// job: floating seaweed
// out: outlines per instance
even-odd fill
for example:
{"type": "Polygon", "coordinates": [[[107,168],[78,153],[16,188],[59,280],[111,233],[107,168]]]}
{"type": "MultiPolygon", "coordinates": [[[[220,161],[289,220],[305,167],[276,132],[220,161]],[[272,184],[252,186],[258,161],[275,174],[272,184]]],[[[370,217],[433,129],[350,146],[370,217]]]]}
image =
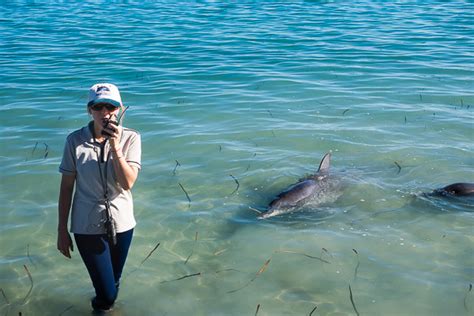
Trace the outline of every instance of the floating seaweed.
{"type": "Polygon", "coordinates": [[[349,285],[349,294],[351,303],[356,314],[358,316],[360,315],[355,305],[355,302],[354,302],[352,290],[350,284],[349,285]]]}
{"type": "Polygon", "coordinates": [[[128,276],[134,273],[147,261],[160,245],[160,242],[157,243],[157,244],[148,254],[141,262],[138,266],[125,276],[123,279],[127,278],[128,276]]]}
{"type": "MultiPolygon", "coordinates": [[[[33,158],[36,151],[38,147],[39,143],[40,142],[35,142],[34,148],[32,149],[31,153],[31,157],[33,158]]],[[[43,156],[45,158],[47,157],[49,153],[48,150],[49,146],[45,143],[43,143],[45,147],[45,150],[43,156]]],[[[28,156],[26,159],[27,162],[28,158],[28,156]]]]}
{"type": "Polygon", "coordinates": [[[166,280],[159,283],[165,283],[170,282],[177,281],[192,277],[196,276],[200,276],[203,274],[200,272],[192,274],[191,274],[180,277],[176,279],[170,280],[166,280]]]}
{"type": "Polygon", "coordinates": [[[143,265],[144,262],[149,259],[155,250],[160,246],[160,242],[157,243],[157,244],[150,252],[142,261],[140,264],[140,266],[143,265]]]}
{"type": "Polygon", "coordinates": [[[257,316],[258,313],[260,308],[260,304],[258,304],[256,308],[255,316],[257,316]]]}
{"type": "Polygon", "coordinates": [[[181,166],[181,165],[178,160],[175,160],[176,164],[172,173],[174,174],[172,175],[176,175],[177,168],[180,166],[181,166]]]}
{"type": "Polygon", "coordinates": [[[34,284],[33,279],[30,272],[27,267],[26,265],[23,265],[25,270],[27,273],[28,277],[30,281],[30,288],[28,292],[23,300],[23,304],[25,304],[31,293],[33,289],[34,284]]]}
{"type": "Polygon", "coordinates": [[[65,309],[60,313],[59,312],[59,316],[60,316],[66,313],[74,307],[74,305],[71,305],[65,309]]]}
{"type": "Polygon", "coordinates": [[[232,193],[229,195],[232,195],[237,192],[240,186],[240,185],[237,179],[231,174],[228,176],[232,177],[237,186],[236,187],[232,193]]]}
{"type": "Polygon", "coordinates": [[[0,291],[4,299],[8,306],[10,303],[3,289],[1,288],[0,287],[0,291]]]}
{"type": "Polygon", "coordinates": [[[32,259],[30,255],[29,248],[29,244],[27,244],[27,254],[26,252],[27,257],[33,266],[35,266],[35,264],[32,259]]]}
{"type": "Polygon", "coordinates": [[[467,307],[467,302],[468,294],[472,291],[473,285],[471,284],[469,284],[469,288],[465,295],[463,302],[465,310],[469,312],[468,305],[467,307]]]}
{"type": "Polygon", "coordinates": [[[352,249],[355,254],[356,254],[357,258],[357,264],[354,271],[354,282],[357,276],[358,269],[360,265],[359,255],[356,249],[352,249]]]}
{"type": "Polygon", "coordinates": [[[271,256],[263,265],[251,280],[249,281],[241,287],[234,290],[229,291],[227,292],[228,294],[236,292],[240,290],[241,290],[249,285],[261,274],[265,271],[269,264],[271,260],[271,256]]]}
{"type": "Polygon", "coordinates": [[[224,252],[228,250],[225,248],[220,250],[219,250],[214,253],[215,256],[218,256],[224,252]]]}
{"type": "Polygon", "coordinates": [[[196,231],[195,236],[194,242],[192,250],[190,254],[186,259],[184,263],[184,264],[188,264],[187,263],[191,257],[193,255],[194,251],[198,238],[198,231],[197,233],[196,231]]]}
{"type": "Polygon", "coordinates": [[[325,253],[330,257],[333,258],[332,254],[328,251],[329,250],[323,247],[321,249],[321,253],[320,257],[322,257],[322,254],[325,253]]]}
{"type": "Polygon", "coordinates": [[[37,148],[38,144],[38,142],[36,142],[34,147],[31,153],[31,156],[33,156],[37,148]]]}
{"type": "Polygon", "coordinates": [[[345,116],[345,114],[351,109],[347,109],[343,111],[342,115],[345,116]]]}
{"type": "Polygon", "coordinates": [[[396,161],[394,161],[394,164],[398,167],[398,171],[397,174],[401,174],[400,173],[402,169],[402,168],[398,162],[396,161]]]}
{"type": "Polygon", "coordinates": [[[182,185],[183,184],[179,183],[178,184],[182,190],[185,194],[188,201],[189,202],[188,207],[189,209],[191,206],[191,200],[189,196],[189,195],[185,189],[182,185]]]}
{"type": "Polygon", "coordinates": [[[275,253],[284,253],[297,254],[302,255],[311,259],[315,259],[325,263],[330,264],[330,262],[326,260],[319,257],[314,256],[301,252],[289,250],[276,250],[275,253]]]}
{"type": "Polygon", "coordinates": [[[44,157],[42,158],[46,159],[49,153],[48,148],[49,150],[49,148],[48,144],[44,143],[43,143],[45,146],[45,148],[44,157]]]}
{"type": "Polygon", "coordinates": [[[230,268],[226,268],[228,269],[224,269],[215,271],[216,275],[217,274],[224,272],[228,272],[230,271],[237,272],[243,272],[241,271],[236,269],[230,268]]]}
{"type": "Polygon", "coordinates": [[[315,311],[316,311],[317,307],[316,305],[309,314],[309,316],[312,316],[315,311]]]}
{"type": "Polygon", "coordinates": [[[265,271],[269,264],[271,260],[271,258],[269,258],[259,270],[256,274],[251,280],[252,281],[253,281],[261,274],[265,271]]]}

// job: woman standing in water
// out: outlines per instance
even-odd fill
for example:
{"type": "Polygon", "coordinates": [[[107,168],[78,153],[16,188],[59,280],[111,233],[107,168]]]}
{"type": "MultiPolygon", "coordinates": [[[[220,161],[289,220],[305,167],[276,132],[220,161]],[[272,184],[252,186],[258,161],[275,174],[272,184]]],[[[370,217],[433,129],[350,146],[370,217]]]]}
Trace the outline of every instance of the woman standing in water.
{"type": "Polygon", "coordinates": [[[92,281],[96,295],[91,301],[94,311],[106,311],[111,309],[118,295],[119,282],[131,242],[135,223],[131,190],[137,178],[141,165],[141,140],[138,132],[120,126],[120,121],[125,111],[118,88],[114,84],[101,83],[90,87],[87,109],[93,120],[86,126],[71,133],[67,138],[61,164],[59,169],[62,174],[58,207],[58,229],[57,248],[65,256],[70,258],[73,245],[68,229],[69,214],[71,209],[71,225],[70,230],[74,235],[75,242],[92,281]]]}

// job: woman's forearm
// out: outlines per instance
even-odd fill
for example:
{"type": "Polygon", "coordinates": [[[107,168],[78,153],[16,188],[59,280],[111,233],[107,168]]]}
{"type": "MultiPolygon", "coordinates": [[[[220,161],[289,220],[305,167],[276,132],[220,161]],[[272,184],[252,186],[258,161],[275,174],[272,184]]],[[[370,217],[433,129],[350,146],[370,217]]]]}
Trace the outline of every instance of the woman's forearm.
{"type": "Polygon", "coordinates": [[[118,150],[112,151],[113,163],[114,170],[118,181],[122,188],[126,190],[130,190],[133,186],[137,178],[138,174],[138,169],[128,164],[124,155],[120,147],[118,150]]]}
{"type": "Polygon", "coordinates": [[[63,175],[61,181],[59,198],[58,205],[58,231],[63,231],[63,230],[67,231],[68,222],[69,214],[72,202],[72,197],[74,186],[75,180],[75,176],[67,175],[63,175]]]}

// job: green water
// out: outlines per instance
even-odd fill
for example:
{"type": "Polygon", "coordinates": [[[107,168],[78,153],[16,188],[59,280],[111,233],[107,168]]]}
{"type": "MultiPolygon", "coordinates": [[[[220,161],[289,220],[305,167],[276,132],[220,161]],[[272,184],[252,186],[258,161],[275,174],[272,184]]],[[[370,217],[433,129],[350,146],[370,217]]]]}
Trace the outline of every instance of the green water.
{"type": "Polygon", "coordinates": [[[474,282],[474,234],[473,199],[424,198],[419,194],[455,182],[474,182],[473,5],[471,1],[443,2],[414,1],[392,4],[364,1],[354,4],[312,1],[296,2],[261,2],[241,3],[205,2],[107,5],[108,19],[100,18],[103,7],[97,3],[73,4],[14,3],[0,6],[0,194],[2,219],[0,223],[0,314],[11,315],[90,315],[89,299],[94,295],[89,277],[76,251],[70,261],[56,251],[57,200],[60,176],[58,168],[66,135],[89,122],[85,107],[88,86],[105,80],[119,85],[125,104],[130,106],[124,124],[142,133],[143,167],[133,191],[137,226],[114,315],[310,315],[356,315],[354,308],[362,315],[473,315],[474,295],[469,286],[474,282]],[[332,173],[344,183],[344,194],[335,202],[263,221],[249,207],[263,210],[275,195],[305,175],[315,171],[323,154],[332,150],[332,173]]]}

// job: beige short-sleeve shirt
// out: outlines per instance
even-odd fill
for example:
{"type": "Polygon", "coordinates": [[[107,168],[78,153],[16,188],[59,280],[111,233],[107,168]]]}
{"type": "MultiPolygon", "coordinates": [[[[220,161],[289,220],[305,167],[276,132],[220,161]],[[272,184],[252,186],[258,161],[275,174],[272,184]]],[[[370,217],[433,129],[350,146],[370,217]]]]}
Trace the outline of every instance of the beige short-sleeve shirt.
{"type": "MultiPolygon", "coordinates": [[[[89,125],[71,133],[67,138],[62,159],[59,170],[63,175],[76,175],[75,189],[71,213],[71,232],[78,234],[105,234],[104,222],[106,218],[103,183],[106,177],[108,195],[111,205],[112,216],[116,223],[117,232],[125,232],[135,227],[136,223],[134,216],[132,195],[130,190],[124,190],[117,181],[112,163],[113,157],[110,153],[109,143],[101,144],[95,141],[89,125]],[[102,180],[100,172],[102,170],[102,180]]],[[[141,169],[141,140],[139,132],[124,127],[120,143],[125,159],[129,164],[141,169]]]]}

